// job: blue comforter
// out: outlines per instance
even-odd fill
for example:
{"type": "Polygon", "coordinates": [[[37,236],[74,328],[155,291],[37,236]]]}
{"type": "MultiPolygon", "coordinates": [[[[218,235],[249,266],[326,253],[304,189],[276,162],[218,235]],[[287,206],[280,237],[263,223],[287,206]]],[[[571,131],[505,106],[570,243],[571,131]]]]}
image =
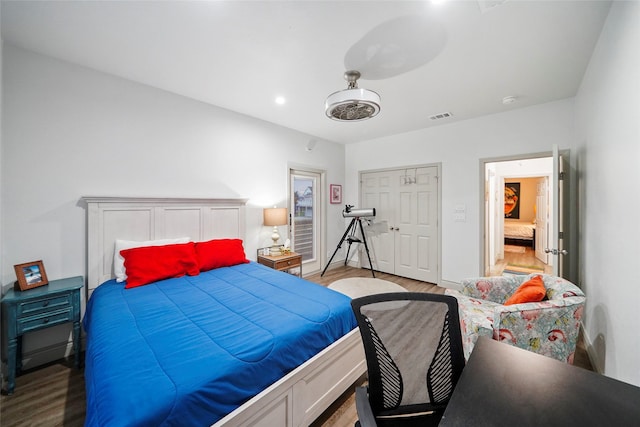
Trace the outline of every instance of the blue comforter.
{"type": "Polygon", "coordinates": [[[85,376],[87,397],[86,426],[202,426],[212,424],[313,356],[356,326],[348,297],[291,275],[273,270],[253,262],[202,273],[198,276],[170,279],[133,289],[124,289],[123,284],[111,280],[98,287],[91,296],[83,322],[87,335],[85,376]]]}

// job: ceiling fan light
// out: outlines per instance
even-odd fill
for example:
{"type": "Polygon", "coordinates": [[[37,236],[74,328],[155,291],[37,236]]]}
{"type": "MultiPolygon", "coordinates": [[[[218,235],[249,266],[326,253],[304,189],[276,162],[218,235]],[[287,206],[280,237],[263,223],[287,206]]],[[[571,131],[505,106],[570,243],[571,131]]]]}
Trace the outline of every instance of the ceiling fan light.
{"type": "Polygon", "coordinates": [[[377,115],[380,110],[380,97],[377,93],[370,90],[358,88],[347,89],[333,93],[327,99],[325,103],[325,110],[327,117],[339,121],[356,121],[368,119],[377,115]]]}
{"type": "Polygon", "coordinates": [[[380,110],[380,97],[377,93],[370,90],[358,88],[357,81],[361,74],[356,70],[350,70],[344,73],[344,77],[348,82],[348,88],[344,90],[333,93],[325,100],[325,112],[328,118],[338,121],[358,121],[368,119],[377,115],[380,110]]]}

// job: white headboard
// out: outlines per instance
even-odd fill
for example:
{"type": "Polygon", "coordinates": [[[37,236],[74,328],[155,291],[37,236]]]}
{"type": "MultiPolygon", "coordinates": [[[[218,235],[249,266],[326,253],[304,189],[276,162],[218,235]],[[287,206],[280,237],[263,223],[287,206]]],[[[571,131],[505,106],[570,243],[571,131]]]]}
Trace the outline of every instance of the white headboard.
{"type": "Polygon", "coordinates": [[[245,205],[248,199],[169,198],[105,197],[83,197],[82,200],[87,203],[87,281],[87,300],[95,288],[105,281],[113,278],[114,243],[116,239],[140,241],[168,238],[188,237],[195,241],[202,241],[218,238],[244,238],[245,226],[245,205]]]}

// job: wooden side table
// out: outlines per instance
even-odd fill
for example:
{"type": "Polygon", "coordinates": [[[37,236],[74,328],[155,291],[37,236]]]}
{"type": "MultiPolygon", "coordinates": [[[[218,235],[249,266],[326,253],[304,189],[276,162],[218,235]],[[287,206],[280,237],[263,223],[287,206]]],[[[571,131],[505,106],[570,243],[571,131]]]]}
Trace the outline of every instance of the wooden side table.
{"type": "Polygon", "coordinates": [[[25,291],[9,290],[2,298],[2,320],[4,331],[7,341],[7,367],[8,371],[7,382],[7,394],[13,394],[15,387],[15,377],[20,374],[22,367],[22,337],[25,333],[47,328],[68,322],[73,322],[73,337],[74,363],[76,368],[80,368],[80,291],[84,285],[84,280],[82,276],[50,281],[49,284],[25,291]]]}
{"type": "Polygon", "coordinates": [[[258,255],[257,259],[258,263],[262,264],[273,269],[281,271],[287,271],[296,267],[299,267],[299,277],[302,277],[302,255],[293,252],[285,255],[274,256],[268,255],[258,255]]]}

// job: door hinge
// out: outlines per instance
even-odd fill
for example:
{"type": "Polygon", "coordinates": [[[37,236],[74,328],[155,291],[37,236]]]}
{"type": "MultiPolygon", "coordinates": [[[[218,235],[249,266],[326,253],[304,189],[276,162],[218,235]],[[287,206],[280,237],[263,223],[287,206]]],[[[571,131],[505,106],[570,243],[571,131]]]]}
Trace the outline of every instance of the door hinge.
{"type": "Polygon", "coordinates": [[[559,175],[559,180],[564,180],[565,178],[565,172],[560,172],[559,175]]]}
{"type": "Polygon", "coordinates": [[[558,233],[558,238],[560,239],[564,239],[564,233],[565,232],[561,231],[559,232],[558,233]]]}

